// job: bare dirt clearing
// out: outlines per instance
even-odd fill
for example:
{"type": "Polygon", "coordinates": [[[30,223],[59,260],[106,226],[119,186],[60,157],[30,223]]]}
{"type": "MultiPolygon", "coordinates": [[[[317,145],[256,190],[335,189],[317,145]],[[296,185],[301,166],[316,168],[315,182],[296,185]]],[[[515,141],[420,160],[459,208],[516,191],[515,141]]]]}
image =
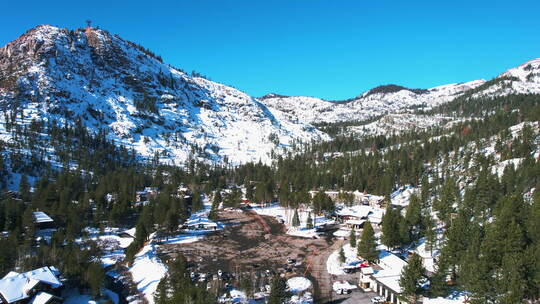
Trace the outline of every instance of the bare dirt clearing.
{"type": "Polygon", "coordinates": [[[326,271],[326,261],[328,256],[334,248],[332,238],[325,238],[311,239],[296,237],[285,234],[285,226],[271,217],[257,214],[251,211],[221,211],[219,215],[219,221],[225,225],[225,230],[206,236],[202,240],[192,243],[184,244],[166,245],[160,246],[162,255],[173,256],[177,253],[181,253],[191,262],[197,265],[197,271],[215,273],[219,270],[235,273],[246,271],[261,272],[268,270],[279,272],[284,272],[289,276],[299,275],[308,277],[313,281],[315,299],[328,298],[328,283],[329,277],[326,271]],[[287,263],[288,258],[296,260],[296,263],[287,263]]]}

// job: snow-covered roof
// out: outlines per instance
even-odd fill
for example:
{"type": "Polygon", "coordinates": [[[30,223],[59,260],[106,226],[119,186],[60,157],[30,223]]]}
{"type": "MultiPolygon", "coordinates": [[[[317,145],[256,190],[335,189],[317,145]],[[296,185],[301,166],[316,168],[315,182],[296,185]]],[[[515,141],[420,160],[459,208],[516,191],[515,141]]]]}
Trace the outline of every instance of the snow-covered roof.
{"type": "Polygon", "coordinates": [[[357,225],[361,225],[367,221],[363,220],[348,220],[344,222],[346,223],[344,224],[357,225]]]}
{"type": "Polygon", "coordinates": [[[33,215],[36,223],[46,223],[53,222],[53,219],[50,217],[45,213],[41,211],[35,211],[37,212],[33,212],[33,215]]]}
{"type": "Polygon", "coordinates": [[[383,209],[374,209],[368,216],[368,218],[371,223],[375,223],[378,224],[382,222],[382,218],[384,215],[385,210],[383,209]]]}
{"type": "Polygon", "coordinates": [[[397,293],[401,293],[401,287],[399,283],[400,275],[399,273],[395,273],[395,272],[391,270],[387,270],[383,269],[376,272],[373,276],[376,280],[397,293]]]}
{"type": "Polygon", "coordinates": [[[345,207],[337,212],[338,215],[343,216],[351,216],[359,218],[366,218],[369,214],[369,213],[373,211],[373,208],[369,206],[363,205],[357,205],[349,207],[345,207]]]}
{"type": "Polygon", "coordinates": [[[133,237],[135,237],[136,229],[137,228],[133,228],[126,230],[121,233],[123,233],[133,237]]]}
{"type": "Polygon", "coordinates": [[[7,302],[11,303],[28,298],[31,290],[40,282],[47,284],[54,288],[60,287],[62,285],[57,276],[58,273],[55,267],[44,267],[24,273],[11,272],[0,281],[0,293],[7,302]]]}
{"type": "Polygon", "coordinates": [[[435,272],[435,261],[434,257],[436,257],[440,254],[438,250],[428,250],[426,243],[426,239],[422,238],[419,242],[418,246],[414,248],[413,249],[412,251],[416,252],[422,259],[422,261],[423,265],[426,270],[431,272],[435,272]]]}
{"type": "Polygon", "coordinates": [[[387,251],[381,251],[379,258],[379,265],[384,269],[376,271],[373,277],[379,282],[396,292],[399,293],[401,292],[401,287],[399,281],[403,267],[407,266],[407,262],[403,260],[397,256],[387,251]]]}
{"type": "Polygon", "coordinates": [[[350,235],[350,230],[340,229],[339,229],[333,233],[334,236],[339,237],[346,237],[350,235]]]}
{"type": "Polygon", "coordinates": [[[54,298],[54,296],[48,293],[44,292],[38,292],[31,300],[28,304],[45,304],[53,298],[54,298]]]}
{"type": "Polygon", "coordinates": [[[333,290],[337,292],[338,291],[341,289],[350,290],[352,290],[358,288],[357,286],[352,284],[347,281],[337,281],[333,283],[333,290]]]}
{"type": "Polygon", "coordinates": [[[365,275],[370,275],[374,273],[374,271],[372,267],[363,267],[365,268],[361,268],[361,273],[365,275]]]}
{"type": "Polygon", "coordinates": [[[406,266],[407,262],[400,258],[396,255],[387,251],[381,251],[379,258],[379,266],[386,270],[393,270],[399,273],[401,273],[402,268],[406,266]]]}

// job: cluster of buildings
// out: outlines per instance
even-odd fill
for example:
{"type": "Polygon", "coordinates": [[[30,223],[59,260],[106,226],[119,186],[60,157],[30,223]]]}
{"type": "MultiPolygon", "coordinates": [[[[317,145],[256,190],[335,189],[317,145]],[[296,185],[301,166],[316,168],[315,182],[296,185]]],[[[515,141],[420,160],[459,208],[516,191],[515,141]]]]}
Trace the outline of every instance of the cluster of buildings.
{"type": "MultiPolygon", "coordinates": [[[[144,205],[148,204],[150,200],[154,199],[158,196],[160,192],[157,187],[146,187],[142,190],[136,191],[135,196],[135,205],[144,205]]],[[[185,185],[182,184],[178,187],[176,196],[183,198],[188,198],[192,195],[192,191],[185,185]]]]}
{"type": "Polygon", "coordinates": [[[139,204],[145,205],[148,204],[151,199],[155,199],[158,195],[159,194],[159,190],[155,187],[145,187],[144,190],[138,191],[136,191],[135,197],[136,205],[139,204]]]}
{"type": "Polygon", "coordinates": [[[340,224],[340,229],[335,232],[334,236],[343,238],[349,236],[351,230],[355,230],[357,234],[363,229],[365,221],[369,221],[376,229],[382,222],[382,218],[386,210],[377,205],[376,206],[359,204],[360,205],[347,206],[343,206],[336,211],[335,218],[336,222],[340,224]]]}

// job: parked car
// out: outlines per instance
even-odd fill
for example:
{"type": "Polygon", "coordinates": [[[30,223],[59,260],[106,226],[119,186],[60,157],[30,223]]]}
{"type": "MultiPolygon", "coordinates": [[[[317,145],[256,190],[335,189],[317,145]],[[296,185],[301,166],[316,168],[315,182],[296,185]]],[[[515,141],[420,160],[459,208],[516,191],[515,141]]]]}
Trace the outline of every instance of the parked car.
{"type": "Polygon", "coordinates": [[[371,302],[376,304],[380,304],[385,302],[385,299],[384,298],[380,296],[376,296],[376,297],[371,298],[371,302]]]}
{"type": "Polygon", "coordinates": [[[340,294],[349,294],[353,291],[349,289],[339,289],[335,291],[337,292],[335,293],[340,294]]]}

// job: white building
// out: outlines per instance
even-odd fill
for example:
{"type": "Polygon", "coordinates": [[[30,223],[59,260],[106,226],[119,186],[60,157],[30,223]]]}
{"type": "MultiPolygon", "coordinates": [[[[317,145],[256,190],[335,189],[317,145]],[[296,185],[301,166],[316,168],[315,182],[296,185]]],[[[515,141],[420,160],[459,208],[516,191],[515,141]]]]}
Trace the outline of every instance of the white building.
{"type": "Polygon", "coordinates": [[[37,211],[33,212],[34,221],[38,227],[39,228],[49,228],[52,226],[54,226],[54,220],[48,215],[44,212],[40,211],[37,211]]]}
{"type": "Polygon", "coordinates": [[[55,295],[55,294],[63,285],[59,279],[59,271],[54,267],[44,267],[23,273],[12,272],[8,273],[5,277],[0,280],[0,303],[10,304],[15,303],[50,304],[55,303],[61,303],[62,299],[55,295]]]}
{"type": "Polygon", "coordinates": [[[360,285],[365,289],[373,291],[385,298],[391,303],[396,304],[407,304],[404,302],[399,300],[398,297],[402,290],[399,281],[402,270],[407,264],[407,262],[395,255],[387,251],[381,251],[378,267],[382,268],[377,270],[370,267],[362,269],[360,275],[360,285]]]}
{"type": "Polygon", "coordinates": [[[186,227],[190,230],[216,230],[218,229],[218,225],[217,223],[212,221],[205,217],[191,217],[184,225],[186,227]]]}

